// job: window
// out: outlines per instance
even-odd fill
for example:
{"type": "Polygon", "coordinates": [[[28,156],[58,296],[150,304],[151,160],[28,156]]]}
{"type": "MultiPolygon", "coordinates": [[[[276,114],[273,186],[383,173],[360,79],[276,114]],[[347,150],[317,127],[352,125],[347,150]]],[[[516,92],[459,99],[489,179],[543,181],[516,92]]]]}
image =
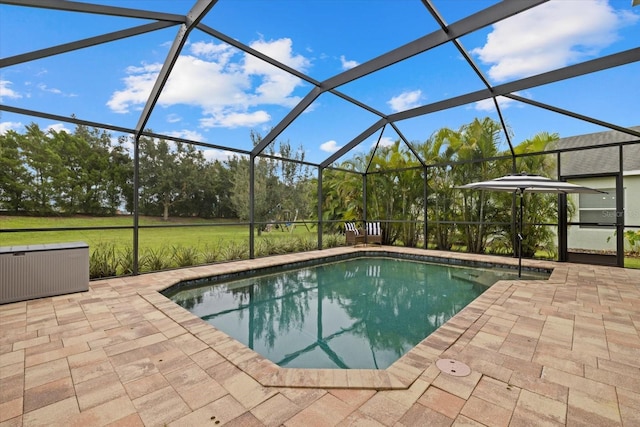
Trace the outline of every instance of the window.
{"type": "Polygon", "coordinates": [[[600,225],[607,224],[616,225],[616,192],[615,188],[608,188],[599,190],[607,192],[607,194],[579,194],[579,216],[580,228],[596,228],[600,225]]]}

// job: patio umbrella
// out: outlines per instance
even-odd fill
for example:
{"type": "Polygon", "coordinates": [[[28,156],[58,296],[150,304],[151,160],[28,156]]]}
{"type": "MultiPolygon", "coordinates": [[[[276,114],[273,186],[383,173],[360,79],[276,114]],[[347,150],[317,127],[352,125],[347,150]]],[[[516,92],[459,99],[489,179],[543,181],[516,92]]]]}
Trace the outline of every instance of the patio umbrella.
{"type": "Polygon", "coordinates": [[[523,196],[525,192],[548,193],[564,194],[573,193],[606,193],[606,192],[562,181],[553,180],[542,176],[524,173],[506,175],[492,180],[470,183],[455,188],[466,189],[491,190],[495,191],[510,192],[520,195],[518,227],[518,252],[519,258],[518,273],[518,277],[521,277],[522,263],[522,242],[523,238],[522,234],[523,222],[523,196]]]}

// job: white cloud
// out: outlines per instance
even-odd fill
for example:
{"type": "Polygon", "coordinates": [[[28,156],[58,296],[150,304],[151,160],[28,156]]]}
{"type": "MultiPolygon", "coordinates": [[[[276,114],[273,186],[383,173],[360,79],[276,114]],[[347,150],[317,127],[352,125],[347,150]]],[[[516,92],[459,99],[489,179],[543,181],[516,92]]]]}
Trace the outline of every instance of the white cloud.
{"type": "MultiPolygon", "coordinates": [[[[488,98],[475,103],[473,108],[478,111],[491,112],[495,112],[495,104],[492,98],[488,98]]],[[[496,98],[501,109],[506,109],[513,105],[516,105],[516,101],[512,99],[501,96],[499,96],[496,98]]],[[[517,94],[517,92],[513,94],[517,94]]]]}
{"type": "Polygon", "coordinates": [[[5,80],[0,80],[0,102],[4,97],[14,99],[21,98],[22,96],[21,94],[17,92],[10,88],[10,87],[13,83],[11,81],[5,80]]]}
{"type": "MultiPolygon", "coordinates": [[[[19,122],[0,122],[0,135],[4,135],[7,131],[12,130],[16,130],[23,128],[23,123],[19,122]]],[[[56,124],[49,125],[42,130],[45,134],[50,131],[53,131],[58,133],[63,131],[69,134],[73,134],[73,131],[65,126],[65,124],[58,123],[56,124]]]]}
{"type": "Polygon", "coordinates": [[[170,123],[176,123],[181,121],[182,119],[179,115],[175,114],[170,114],[166,116],[166,121],[170,123]]]}
{"type": "MultiPolygon", "coordinates": [[[[394,145],[395,141],[391,138],[389,137],[383,136],[380,140],[378,145],[381,147],[388,147],[394,145]]],[[[377,142],[377,141],[373,143],[372,146],[375,146],[377,142]]]]}
{"type": "Polygon", "coordinates": [[[201,133],[191,130],[185,129],[180,131],[176,131],[166,132],[166,135],[198,142],[205,142],[205,138],[201,133]]]}
{"type": "Polygon", "coordinates": [[[397,96],[391,98],[387,103],[391,108],[395,112],[402,111],[419,106],[419,102],[422,98],[422,94],[421,90],[416,90],[414,91],[404,92],[397,96]]]}
{"type": "Polygon", "coordinates": [[[133,157],[134,150],[134,146],[132,137],[128,137],[123,139],[121,144],[120,145],[121,140],[117,137],[116,136],[112,136],[110,140],[111,140],[111,145],[114,147],[121,145],[124,147],[127,153],[130,157],[133,157]]]}
{"type": "MultiPolygon", "coordinates": [[[[292,40],[288,38],[281,39],[269,41],[259,40],[250,44],[250,47],[284,64],[303,72],[307,70],[310,65],[310,61],[302,55],[292,55],[292,40]]],[[[259,63],[258,67],[266,73],[270,73],[274,71],[272,66],[249,55],[244,62],[251,63],[255,66],[259,63]]],[[[250,69],[249,64],[246,69],[250,69]]]]}
{"type": "Polygon", "coordinates": [[[237,154],[233,152],[225,150],[211,149],[202,149],[203,154],[206,160],[213,161],[217,160],[222,162],[227,160],[237,154]]]}
{"type": "Polygon", "coordinates": [[[213,127],[235,128],[240,127],[254,127],[267,122],[270,120],[270,115],[264,111],[256,111],[251,113],[231,112],[221,111],[223,112],[213,112],[210,117],[203,117],[200,121],[201,126],[206,128],[213,127]]]}
{"type": "Polygon", "coordinates": [[[68,97],[75,97],[78,95],[71,93],[65,93],[61,90],[56,88],[51,88],[46,85],[43,83],[39,83],[38,85],[37,83],[37,88],[44,92],[52,93],[52,94],[65,96],[68,97]]]}
{"type": "MultiPolygon", "coordinates": [[[[248,76],[261,78],[263,82],[254,89],[256,95],[252,105],[263,104],[281,105],[289,107],[295,106],[300,99],[291,95],[295,88],[302,83],[300,79],[269,64],[251,55],[245,55],[243,73],[248,76]]],[[[251,43],[250,47],[283,63],[299,71],[304,72],[308,69],[310,63],[308,59],[300,55],[293,55],[291,39],[286,38],[268,42],[261,40],[251,43]]]]}
{"type": "Polygon", "coordinates": [[[20,122],[0,122],[0,135],[3,135],[10,130],[12,130],[17,131],[17,130],[22,128],[23,124],[20,122]]]}
{"type": "MultiPolygon", "coordinates": [[[[267,123],[272,117],[263,109],[270,105],[291,107],[297,104],[301,98],[293,95],[294,91],[303,81],[267,63],[227,45],[208,42],[198,42],[188,46],[189,53],[180,55],[158,101],[159,105],[166,107],[177,104],[181,104],[198,107],[202,110],[201,127],[222,127],[255,126],[267,123]],[[261,106],[260,110],[255,110],[256,106],[261,106]]],[[[145,104],[154,84],[162,65],[158,64],[145,64],[139,67],[129,67],[124,82],[124,89],[114,92],[107,104],[111,110],[120,113],[126,113],[145,104]]],[[[251,47],[303,72],[310,66],[308,58],[293,53],[291,40],[286,38],[272,41],[259,40],[251,44],[251,47]]]]}
{"type": "Polygon", "coordinates": [[[41,91],[56,94],[62,94],[62,91],[58,89],[54,88],[49,88],[44,84],[43,83],[39,83],[37,86],[41,91]]]}
{"type": "Polygon", "coordinates": [[[72,134],[74,132],[63,125],[65,124],[59,123],[47,126],[45,132],[52,131],[56,132],[58,133],[63,131],[68,134],[72,134]]]}
{"type": "Polygon", "coordinates": [[[637,21],[639,17],[628,11],[616,11],[604,0],[586,0],[574,1],[559,0],[548,2],[493,25],[484,46],[472,50],[473,54],[477,55],[484,64],[491,64],[489,75],[494,81],[499,82],[514,78],[520,78],[559,68],[596,55],[603,49],[617,40],[616,31],[622,27],[637,21]]]}
{"type": "Polygon", "coordinates": [[[355,67],[359,65],[358,61],[352,60],[347,60],[344,55],[341,55],[340,58],[343,70],[347,70],[355,67]]]}
{"type": "Polygon", "coordinates": [[[191,44],[189,48],[192,54],[203,57],[207,59],[212,60],[223,66],[229,63],[234,54],[238,53],[238,50],[229,45],[223,44],[218,44],[206,42],[198,42],[191,44]]]}
{"type": "Polygon", "coordinates": [[[129,75],[123,79],[126,89],[114,92],[111,98],[106,105],[113,111],[117,113],[129,113],[129,106],[141,104],[144,105],[153,87],[156,78],[161,67],[161,64],[152,64],[139,67],[128,67],[126,72],[129,75]]]}
{"type": "Polygon", "coordinates": [[[333,153],[337,151],[342,148],[335,140],[330,140],[321,144],[319,148],[323,151],[331,153],[333,153]]]}

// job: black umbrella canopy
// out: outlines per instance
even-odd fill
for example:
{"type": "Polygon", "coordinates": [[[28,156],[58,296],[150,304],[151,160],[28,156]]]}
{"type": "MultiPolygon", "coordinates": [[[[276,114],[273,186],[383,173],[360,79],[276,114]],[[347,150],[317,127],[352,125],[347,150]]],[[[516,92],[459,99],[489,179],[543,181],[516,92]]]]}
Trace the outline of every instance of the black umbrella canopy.
{"type": "Polygon", "coordinates": [[[522,265],[522,243],[523,237],[522,233],[523,221],[523,204],[522,197],[525,192],[550,193],[564,194],[573,193],[607,193],[603,191],[562,181],[553,180],[542,176],[524,173],[519,173],[505,176],[491,180],[471,183],[457,187],[455,188],[465,189],[488,190],[506,192],[512,192],[520,195],[520,211],[518,224],[519,228],[518,237],[518,253],[519,259],[518,272],[518,276],[521,277],[522,265]]]}

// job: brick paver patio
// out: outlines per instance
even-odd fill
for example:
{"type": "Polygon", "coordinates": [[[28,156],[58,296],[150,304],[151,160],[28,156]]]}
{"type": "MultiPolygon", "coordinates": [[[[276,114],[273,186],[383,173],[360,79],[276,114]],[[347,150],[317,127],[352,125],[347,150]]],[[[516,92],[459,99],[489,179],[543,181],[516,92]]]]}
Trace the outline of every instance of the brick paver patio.
{"type": "MultiPolygon", "coordinates": [[[[501,281],[385,371],[281,369],[157,293],[179,280],[356,251],[362,248],[337,248],[326,250],[92,282],[89,292],[0,305],[0,426],[202,426],[207,425],[266,426],[541,426],[545,425],[640,426],[640,270],[525,260],[524,265],[554,268],[551,280],[501,281]],[[441,372],[434,363],[440,359],[455,359],[472,367],[469,376],[457,377],[441,372]]],[[[516,259],[384,247],[388,250],[514,264],[516,259]]]]}

